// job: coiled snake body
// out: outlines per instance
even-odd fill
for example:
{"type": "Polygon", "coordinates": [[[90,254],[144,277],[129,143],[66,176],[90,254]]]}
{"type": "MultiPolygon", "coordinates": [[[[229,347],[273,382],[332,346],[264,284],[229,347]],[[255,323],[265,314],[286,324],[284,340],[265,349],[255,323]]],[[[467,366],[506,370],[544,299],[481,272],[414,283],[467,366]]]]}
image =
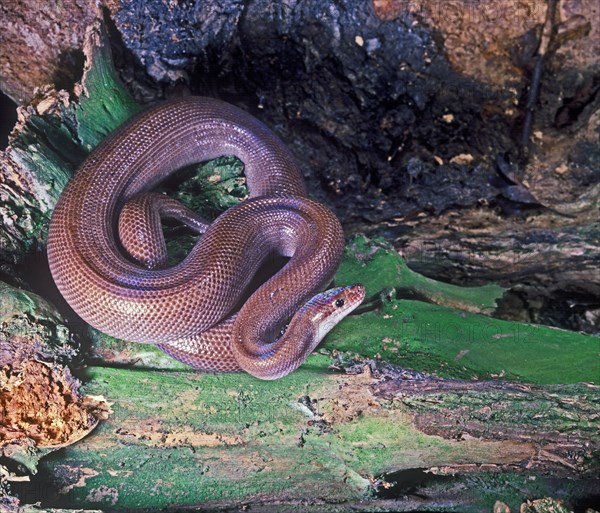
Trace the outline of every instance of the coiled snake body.
{"type": "Polygon", "coordinates": [[[340,222],[328,208],[307,198],[302,176],[287,148],[267,127],[247,113],[217,100],[197,97],[169,101],[138,116],[103,141],[85,161],[59,199],[49,227],[48,255],[51,272],[63,297],[84,320],[105,333],[126,340],[158,344],[165,352],[197,368],[213,371],[245,371],[264,379],[276,379],[297,368],[327,332],[364,299],[364,289],[359,284],[318,293],[330,283],[338,266],[344,246],[340,222]],[[234,155],[243,162],[250,198],[226,211],[210,224],[166,196],[146,192],[178,168],[224,155],[234,155]],[[166,251],[160,224],[161,217],[174,217],[204,235],[180,264],[166,268],[166,251]],[[232,313],[256,272],[274,253],[290,257],[289,263],[251,294],[238,313],[232,313]],[[291,318],[283,336],[276,338],[283,326],[291,318]]]}

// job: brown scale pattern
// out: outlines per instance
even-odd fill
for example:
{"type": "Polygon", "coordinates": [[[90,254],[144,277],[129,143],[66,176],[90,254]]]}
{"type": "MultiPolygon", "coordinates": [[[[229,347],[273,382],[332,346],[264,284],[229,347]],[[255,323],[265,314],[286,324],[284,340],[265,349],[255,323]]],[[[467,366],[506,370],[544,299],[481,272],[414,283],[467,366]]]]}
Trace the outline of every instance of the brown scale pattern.
{"type": "Polygon", "coordinates": [[[161,225],[161,219],[175,219],[186,225],[199,234],[205,233],[210,223],[199,216],[194,212],[177,201],[165,195],[156,193],[141,193],[128,201],[123,207],[119,216],[118,232],[120,241],[124,249],[129,255],[149,269],[167,267],[167,248],[161,225]]]}
{"type": "MultiPolygon", "coordinates": [[[[307,353],[297,347],[314,344],[315,324],[300,320],[300,328],[293,337],[285,335],[275,344],[269,344],[284,322],[331,280],[342,255],[343,239],[341,224],[329,209],[307,198],[301,174],[287,148],[266,126],[248,114],[228,104],[209,98],[186,98],[168,102],[139,115],[105,140],[86,160],[59,199],[49,227],[48,252],[50,268],[59,290],[77,313],[90,324],[108,334],[126,340],[158,344],[166,352],[203,370],[229,371],[243,369],[265,379],[282,376],[300,364],[288,360],[307,353]],[[154,269],[134,263],[120,252],[114,230],[120,212],[140,193],[144,193],[179,168],[223,155],[234,155],[243,162],[251,198],[224,213],[208,227],[190,215],[191,220],[204,235],[182,263],[163,269],[164,257],[150,254],[155,242],[143,242],[138,258],[154,269]],[[284,268],[253,293],[235,320],[229,315],[255,273],[273,251],[292,258],[284,268]],[[233,345],[249,346],[233,353],[233,345]],[[255,344],[265,348],[256,355],[255,344]],[[246,332],[257,339],[247,340],[246,332]],[[232,345],[232,333],[238,333],[232,345]]],[[[143,206],[125,212],[125,217],[140,217],[130,226],[121,222],[120,231],[127,245],[140,238],[140,225],[155,216],[150,229],[159,241],[160,218],[143,206]]],[[[166,201],[163,213],[177,215],[178,208],[166,201]]]]}

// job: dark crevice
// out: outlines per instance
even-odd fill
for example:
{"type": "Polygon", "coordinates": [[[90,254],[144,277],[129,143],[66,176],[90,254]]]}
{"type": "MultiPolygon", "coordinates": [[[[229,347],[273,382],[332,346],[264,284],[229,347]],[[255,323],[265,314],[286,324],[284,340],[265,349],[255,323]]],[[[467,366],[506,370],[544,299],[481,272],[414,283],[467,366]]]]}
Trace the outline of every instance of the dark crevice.
{"type": "Polygon", "coordinates": [[[5,150],[8,145],[8,137],[15,124],[17,121],[17,116],[16,111],[17,105],[6,95],[0,91],[0,150],[5,150]]]}
{"type": "Polygon", "coordinates": [[[75,83],[79,82],[82,79],[85,60],[84,52],[80,49],[71,49],[73,50],[63,51],[58,55],[56,69],[51,80],[57,90],[65,90],[72,94],[75,83]]]}
{"type": "Polygon", "coordinates": [[[382,499],[390,499],[408,497],[421,499],[425,501],[427,498],[426,488],[439,483],[447,483],[453,480],[453,476],[446,476],[436,475],[429,472],[424,468],[415,468],[400,471],[388,474],[379,478],[388,485],[380,487],[376,493],[376,497],[382,499]]]}
{"type": "Polygon", "coordinates": [[[163,93],[162,89],[159,84],[150,78],[139,59],[134,54],[124,43],[120,32],[110,14],[109,8],[103,8],[103,19],[110,43],[113,62],[120,78],[134,98],[142,104],[150,103],[162,97],[163,93]]]}
{"type": "Polygon", "coordinates": [[[564,128],[572,125],[579,120],[579,118],[588,105],[592,104],[598,98],[600,89],[600,73],[589,78],[579,87],[574,96],[565,98],[560,108],[557,110],[554,121],[554,125],[558,128],[564,128]]]}

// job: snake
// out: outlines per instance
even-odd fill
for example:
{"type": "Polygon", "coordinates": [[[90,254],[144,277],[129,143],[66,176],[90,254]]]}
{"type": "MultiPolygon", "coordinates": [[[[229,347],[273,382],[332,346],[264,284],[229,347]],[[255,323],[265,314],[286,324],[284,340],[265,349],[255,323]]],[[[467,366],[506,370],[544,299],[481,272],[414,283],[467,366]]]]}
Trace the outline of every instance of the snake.
{"type": "Polygon", "coordinates": [[[50,270],[59,291],[78,316],[93,327],[113,337],[129,341],[154,344],[169,355],[200,370],[211,372],[246,372],[260,379],[278,379],[298,368],[329,331],[364,300],[365,289],[360,283],[328,289],[341,261],[345,239],[340,221],[328,207],[308,197],[301,171],[289,149],[266,125],[244,110],[214,98],[190,96],[166,101],[139,113],[102,141],[86,158],[58,198],[48,228],[47,253],[50,270]],[[249,196],[210,222],[166,195],[151,190],[181,168],[227,155],[237,157],[243,164],[249,196]],[[167,265],[162,219],[176,219],[200,235],[196,244],[180,263],[167,265]],[[257,272],[278,256],[287,262],[254,290],[252,286],[257,272]]]}

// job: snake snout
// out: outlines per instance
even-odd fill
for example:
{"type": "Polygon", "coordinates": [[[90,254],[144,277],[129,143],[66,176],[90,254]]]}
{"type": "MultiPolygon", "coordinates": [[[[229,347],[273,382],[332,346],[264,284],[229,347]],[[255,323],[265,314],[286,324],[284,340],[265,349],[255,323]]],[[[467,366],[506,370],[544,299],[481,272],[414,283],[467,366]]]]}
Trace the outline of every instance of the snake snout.
{"type": "Polygon", "coordinates": [[[354,308],[358,306],[362,303],[365,298],[365,287],[361,284],[355,284],[348,286],[347,292],[350,300],[355,307],[354,308]]]}
{"type": "Polygon", "coordinates": [[[365,297],[365,287],[361,284],[355,284],[341,287],[331,290],[329,298],[333,314],[341,319],[350,313],[361,304],[365,297]]]}

